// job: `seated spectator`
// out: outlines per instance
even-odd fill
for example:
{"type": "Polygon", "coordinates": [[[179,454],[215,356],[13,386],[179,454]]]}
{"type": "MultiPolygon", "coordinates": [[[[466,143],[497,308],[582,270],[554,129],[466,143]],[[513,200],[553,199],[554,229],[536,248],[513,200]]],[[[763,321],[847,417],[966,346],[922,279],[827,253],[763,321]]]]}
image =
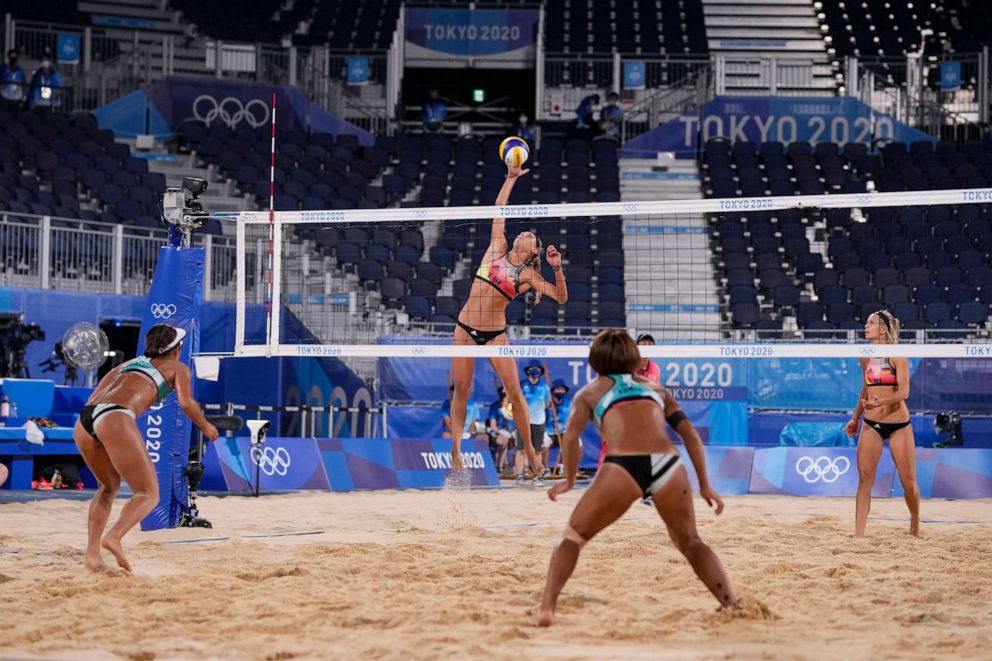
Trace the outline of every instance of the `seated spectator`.
{"type": "MultiPolygon", "coordinates": [[[[470,438],[475,429],[475,425],[478,418],[479,409],[478,405],[474,400],[470,399],[467,403],[465,422],[464,428],[462,432],[462,439],[470,438]]],[[[452,438],[451,421],[450,417],[451,405],[451,398],[454,393],[454,387],[452,384],[449,388],[449,398],[442,406],[441,410],[443,430],[442,435],[443,438],[452,438]]]]}
{"type": "Polygon", "coordinates": [[[619,142],[622,123],[624,115],[623,110],[618,106],[619,97],[617,93],[611,92],[608,96],[608,100],[607,105],[600,111],[600,125],[605,137],[619,142]]]}
{"type": "Polygon", "coordinates": [[[64,82],[62,76],[54,66],[50,52],[46,51],[39,67],[34,73],[32,79],[28,95],[28,100],[32,109],[43,110],[52,110],[61,107],[64,82]]]}
{"type": "Polygon", "coordinates": [[[498,397],[490,406],[487,418],[487,429],[490,440],[490,450],[493,455],[494,462],[497,472],[501,474],[505,468],[506,460],[515,429],[511,418],[503,413],[509,409],[507,396],[504,388],[499,387],[497,391],[498,397]]]}
{"type": "Polygon", "coordinates": [[[529,123],[529,119],[527,115],[522,113],[519,117],[518,121],[518,125],[515,131],[515,135],[523,139],[533,148],[535,137],[535,132],[533,127],[529,123]]]}
{"type": "Polygon", "coordinates": [[[446,105],[440,97],[440,91],[436,88],[432,88],[429,93],[427,102],[423,105],[422,114],[424,128],[425,132],[439,132],[443,127],[443,123],[447,115],[446,105]]]}
{"type": "Polygon", "coordinates": [[[0,98],[6,106],[17,106],[23,103],[25,94],[26,82],[26,75],[23,69],[18,63],[18,52],[15,48],[7,52],[8,62],[0,67],[0,98]]]}

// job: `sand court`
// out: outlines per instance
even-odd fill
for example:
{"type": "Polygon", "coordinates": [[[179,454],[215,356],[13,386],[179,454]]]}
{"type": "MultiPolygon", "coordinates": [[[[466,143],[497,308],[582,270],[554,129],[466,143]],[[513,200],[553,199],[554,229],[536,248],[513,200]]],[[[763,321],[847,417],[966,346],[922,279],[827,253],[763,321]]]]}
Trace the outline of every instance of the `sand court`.
{"type": "Polygon", "coordinates": [[[992,518],[989,501],[923,501],[923,539],[907,536],[908,518],[901,499],[876,499],[865,540],[853,539],[853,499],[728,496],[726,513],[718,519],[696,498],[701,534],[720,556],[747,608],[735,615],[723,613],[671,544],[654,509],[638,504],[584,549],[574,576],[561,596],[556,624],[548,630],[535,627],[535,614],[552,548],[581,490],[550,503],[541,488],[291,494],[282,496],[201,498],[201,509],[215,529],[177,529],[129,535],[124,541],[136,574],[91,575],[82,570],[86,501],[56,499],[0,505],[0,595],[5,613],[0,655],[68,659],[251,659],[484,657],[489,658],[883,658],[987,658],[992,644],[992,518]]]}

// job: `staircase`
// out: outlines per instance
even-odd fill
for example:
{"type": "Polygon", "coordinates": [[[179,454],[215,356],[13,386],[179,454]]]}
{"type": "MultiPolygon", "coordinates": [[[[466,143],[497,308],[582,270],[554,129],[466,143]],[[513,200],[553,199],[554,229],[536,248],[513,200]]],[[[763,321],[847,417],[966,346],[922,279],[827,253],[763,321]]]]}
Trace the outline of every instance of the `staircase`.
{"type": "MultiPolygon", "coordinates": [[[[203,75],[206,59],[206,49],[202,39],[192,39],[185,36],[190,26],[181,20],[181,13],[166,9],[163,0],[81,0],[76,4],[79,11],[93,15],[93,25],[102,28],[102,41],[116,40],[120,53],[112,59],[97,58],[108,67],[124,62],[131,65],[133,75],[152,80],[171,74],[203,75]]],[[[95,43],[93,48],[99,52],[101,43],[95,43]]]]}
{"type": "Polygon", "coordinates": [[[769,93],[774,94],[830,94],[837,86],[836,74],[813,0],[703,0],[705,22],[711,54],[724,57],[726,88],[721,94],[769,93]]]}
{"type": "MultiPolygon", "coordinates": [[[[720,336],[719,296],[712,262],[707,225],[702,214],[679,214],[662,216],[627,216],[624,221],[625,289],[628,325],[635,327],[637,332],[650,332],[658,341],[719,340],[720,336]]],[[[702,195],[695,161],[635,159],[621,159],[621,200],[636,201],[701,199],[702,195]]]]}

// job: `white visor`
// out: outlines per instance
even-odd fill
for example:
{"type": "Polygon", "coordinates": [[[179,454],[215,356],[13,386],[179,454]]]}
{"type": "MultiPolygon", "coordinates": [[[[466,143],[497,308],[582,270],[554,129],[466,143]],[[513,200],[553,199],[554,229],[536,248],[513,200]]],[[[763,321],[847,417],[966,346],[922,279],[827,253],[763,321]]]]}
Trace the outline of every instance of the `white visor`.
{"type": "Polygon", "coordinates": [[[172,342],[163,349],[160,355],[164,354],[170,351],[174,348],[186,337],[187,333],[184,329],[176,327],[172,327],[176,332],[176,336],[172,342]]]}

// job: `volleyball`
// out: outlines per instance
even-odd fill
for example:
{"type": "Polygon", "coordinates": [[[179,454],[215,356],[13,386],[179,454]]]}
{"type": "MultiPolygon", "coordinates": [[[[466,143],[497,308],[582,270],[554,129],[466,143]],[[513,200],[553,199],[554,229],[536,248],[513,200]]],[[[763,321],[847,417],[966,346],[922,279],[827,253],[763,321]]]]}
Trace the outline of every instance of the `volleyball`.
{"type": "Polygon", "coordinates": [[[508,166],[521,167],[526,161],[529,155],[529,149],[525,140],[515,136],[504,139],[499,148],[500,157],[508,166]]]}

